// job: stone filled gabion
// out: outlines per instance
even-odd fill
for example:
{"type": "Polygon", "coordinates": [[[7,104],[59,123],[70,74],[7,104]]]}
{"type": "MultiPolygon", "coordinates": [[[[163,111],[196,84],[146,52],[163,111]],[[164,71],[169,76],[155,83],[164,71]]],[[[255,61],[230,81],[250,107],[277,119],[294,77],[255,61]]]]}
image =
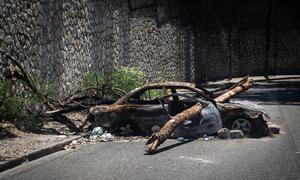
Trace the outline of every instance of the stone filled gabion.
{"type": "MultiPolygon", "coordinates": [[[[136,67],[145,72],[147,82],[167,81],[195,81],[196,77],[209,80],[214,79],[227,78],[231,70],[232,76],[255,75],[263,74],[264,68],[263,63],[265,56],[265,28],[261,27],[241,30],[237,26],[208,29],[203,32],[201,44],[199,39],[200,29],[189,26],[183,27],[181,20],[174,18],[161,22],[157,18],[166,13],[162,10],[169,9],[160,3],[157,8],[150,5],[156,2],[152,0],[131,0],[131,8],[136,9],[131,11],[127,0],[99,0],[95,1],[85,0],[12,0],[8,1],[0,0],[0,49],[17,58],[25,67],[32,74],[42,83],[53,83],[58,84],[57,95],[63,97],[78,88],[84,74],[89,71],[93,71],[104,74],[121,65],[126,66],[136,67]],[[229,58],[233,67],[229,68],[229,58]]],[[[278,74],[297,74],[300,70],[299,54],[300,50],[299,35],[297,29],[285,29],[277,32],[277,39],[275,44],[273,35],[271,35],[270,49],[273,53],[276,44],[276,59],[271,52],[270,64],[276,64],[278,74]]],[[[6,61],[0,56],[1,63],[6,61]]]]}

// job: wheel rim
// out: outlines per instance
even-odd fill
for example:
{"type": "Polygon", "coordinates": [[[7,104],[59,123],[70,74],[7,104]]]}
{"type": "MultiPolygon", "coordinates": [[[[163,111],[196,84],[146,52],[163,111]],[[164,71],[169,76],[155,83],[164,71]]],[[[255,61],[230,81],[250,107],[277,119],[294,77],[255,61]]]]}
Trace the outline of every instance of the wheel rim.
{"type": "Polygon", "coordinates": [[[238,118],[240,119],[235,120],[232,125],[232,129],[237,130],[239,130],[243,131],[244,134],[249,134],[251,131],[251,123],[247,120],[242,118],[238,118]]]}

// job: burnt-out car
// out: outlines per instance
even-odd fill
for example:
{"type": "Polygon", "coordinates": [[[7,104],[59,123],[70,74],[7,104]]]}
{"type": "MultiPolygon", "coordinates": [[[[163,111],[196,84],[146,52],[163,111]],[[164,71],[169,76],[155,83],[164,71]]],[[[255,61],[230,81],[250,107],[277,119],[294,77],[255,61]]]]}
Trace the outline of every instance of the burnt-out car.
{"type": "Polygon", "coordinates": [[[134,132],[141,132],[146,135],[150,135],[152,126],[157,126],[161,127],[173,116],[191,107],[197,103],[199,103],[204,107],[200,114],[185,122],[177,128],[174,134],[180,136],[186,136],[202,134],[212,134],[217,132],[220,128],[225,127],[232,129],[241,129],[245,134],[249,134],[255,131],[262,125],[266,128],[266,124],[261,111],[256,109],[247,109],[247,107],[232,103],[224,104],[217,103],[212,99],[213,94],[202,88],[196,88],[195,84],[191,83],[177,82],[164,82],[166,83],[161,83],[146,85],[135,89],[124,96],[111,105],[101,105],[90,108],[89,121],[95,126],[100,126],[106,128],[110,128],[114,130],[129,124],[134,132]],[[228,104],[230,104],[230,108],[227,108],[228,104]]]}

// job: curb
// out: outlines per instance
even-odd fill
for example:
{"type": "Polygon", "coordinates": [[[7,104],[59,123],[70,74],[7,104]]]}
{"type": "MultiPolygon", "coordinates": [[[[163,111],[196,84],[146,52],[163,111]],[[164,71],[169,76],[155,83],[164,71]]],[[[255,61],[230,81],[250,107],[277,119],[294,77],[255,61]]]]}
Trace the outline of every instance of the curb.
{"type": "Polygon", "coordinates": [[[37,150],[25,155],[12,160],[7,161],[2,164],[0,164],[0,173],[6,170],[10,169],[19,165],[25,162],[33,161],[34,160],[62,150],[65,145],[69,144],[74,140],[81,138],[81,136],[76,136],[71,138],[70,138],[57,143],[57,144],[47,146],[47,147],[37,150]]]}

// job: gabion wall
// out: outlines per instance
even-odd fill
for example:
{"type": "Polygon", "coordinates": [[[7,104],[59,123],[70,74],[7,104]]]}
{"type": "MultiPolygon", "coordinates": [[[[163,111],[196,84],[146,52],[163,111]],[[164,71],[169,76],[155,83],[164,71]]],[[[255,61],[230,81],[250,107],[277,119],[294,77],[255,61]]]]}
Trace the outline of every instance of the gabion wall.
{"type": "MultiPolygon", "coordinates": [[[[211,80],[246,75],[262,75],[264,71],[265,45],[265,28],[256,28],[241,30],[234,26],[207,30],[201,34],[204,38],[200,38],[199,27],[182,26],[181,22],[176,17],[163,22],[158,22],[159,10],[165,8],[160,4],[156,4],[154,0],[29,0],[0,0],[0,49],[20,60],[39,82],[43,84],[54,83],[58,85],[57,95],[63,97],[78,88],[85,72],[92,71],[104,74],[119,66],[137,67],[145,72],[147,82],[166,81],[180,81],[211,80]]],[[[300,74],[300,38],[298,29],[279,30],[276,42],[273,33],[270,40],[270,72],[280,74],[300,74]]],[[[0,56],[1,68],[7,65],[6,59],[0,56]]]]}

